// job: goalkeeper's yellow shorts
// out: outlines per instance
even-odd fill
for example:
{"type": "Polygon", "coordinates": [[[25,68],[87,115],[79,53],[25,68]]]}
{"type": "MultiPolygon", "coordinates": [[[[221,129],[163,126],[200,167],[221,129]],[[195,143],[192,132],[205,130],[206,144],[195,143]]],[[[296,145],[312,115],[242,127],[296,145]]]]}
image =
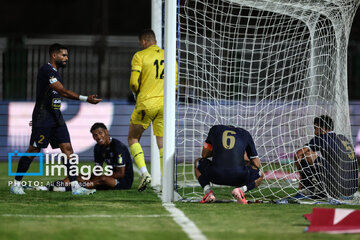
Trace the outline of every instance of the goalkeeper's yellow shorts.
{"type": "Polygon", "coordinates": [[[153,125],[154,135],[157,136],[162,137],[163,135],[163,105],[161,105],[154,108],[148,109],[140,109],[136,106],[131,116],[130,123],[131,124],[142,125],[144,129],[148,128],[152,121],[153,125]]]}

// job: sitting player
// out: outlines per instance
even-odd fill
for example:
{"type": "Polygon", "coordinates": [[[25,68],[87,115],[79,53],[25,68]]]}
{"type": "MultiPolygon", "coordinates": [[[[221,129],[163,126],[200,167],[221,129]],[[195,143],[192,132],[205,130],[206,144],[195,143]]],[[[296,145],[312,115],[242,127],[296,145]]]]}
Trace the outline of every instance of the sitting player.
{"type": "Polygon", "coordinates": [[[260,167],[260,161],[252,138],[249,132],[244,129],[232,126],[218,125],[214,125],[210,130],[204,145],[202,152],[202,158],[195,160],[195,174],[201,186],[204,190],[205,195],[201,201],[201,203],[207,203],[214,202],[216,198],[210,186],[210,182],[215,184],[231,186],[235,187],[232,194],[240,204],[247,204],[247,201],[245,200],[244,193],[260,185],[263,178],[263,175],[259,169],[260,167]],[[245,153],[250,157],[249,161],[244,160],[245,153]],[[212,160],[207,159],[212,156],[212,160]]]}
{"type": "MultiPolygon", "coordinates": [[[[113,167],[113,176],[107,176],[106,175],[96,176],[92,175],[89,180],[84,180],[81,176],[77,177],[80,184],[89,189],[95,189],[99,190],[110,189],[130,189],[133,182],[133,173],[132,160],[128,148],[123,143],[116,139],[110,137],[106,126],[102,123],[95,123],[91,128],[90,132],[91,132],[94,139],[97,143],[94,148],[94,157],[95,165],[102,166],[104,162],[113,167]]],[[[65,178],[64,180],[57,181],[50,185],[49,190],[56,191],[70,191],[69,179],[65,178]]]]}
{"type": "Polygon", "coordinates": [[[349,197],[357,191],[358,187],[358,169],[356,160],[354,150],[350,142],[345,136],[336,134],[333,130],[334,126],[333,121],[328,115],[323,115],[314,119],[314,131],[315,137],[312,138],[308,144],[296,152],[295,157],[295,164],[300,174],[300,180],[299,189],[303,191],[295,197],[304,197],[323,198],[329,195],[332,197],[349,197]]]}

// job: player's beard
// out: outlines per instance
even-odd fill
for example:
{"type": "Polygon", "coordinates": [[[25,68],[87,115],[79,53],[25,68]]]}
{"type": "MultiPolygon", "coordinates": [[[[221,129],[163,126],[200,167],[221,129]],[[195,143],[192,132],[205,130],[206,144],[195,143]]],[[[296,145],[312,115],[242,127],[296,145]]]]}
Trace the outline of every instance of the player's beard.
{"type": "Polygon", "coordinates": [[[64,61],[56,60],[55,63],[58,68],[61,68],[59,67],[64,68],[67,66],[67,61],[64,61]]]}

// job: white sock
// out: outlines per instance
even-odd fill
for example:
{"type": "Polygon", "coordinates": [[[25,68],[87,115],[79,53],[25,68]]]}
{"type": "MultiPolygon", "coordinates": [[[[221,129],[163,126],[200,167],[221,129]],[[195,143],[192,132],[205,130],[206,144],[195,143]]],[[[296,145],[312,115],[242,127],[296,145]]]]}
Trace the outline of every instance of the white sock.
{"type": "Polygon", "coordinates": [[[14,181],[13,185],[16,186],[21,186],[21,181],[17,181],[15,178],[14,181]]]}
{"type": "Polygon", "coordinates": [[[247,190],[247,186],[246,185],[241,187],[240,188],[244,194],[247,190]]]}
{"type": "Polygon", "coordinates": [[[66,192],[66,188],[64,187],[55,187],[54,185],[53,190],[55,192],[66,192]]]}
{"type": "Polygon", "coordinates": [[[211,189],[210,185],[206,185],[204,188],[204,193],[206,194],[211,191],[211,189]]]}
{"type": "Polygon", "coordinates": [[[148,172],[147,168],[148,167],[144,166],[140,168],[141,174],[143,174],[147,172],[148,172]]]}
{"type": "Polygon", "coordinates": [[[79,181],[74,181],[70,182],[72,188],[72,192],[73,191],[81,187],[78,182],[79,181]]]}

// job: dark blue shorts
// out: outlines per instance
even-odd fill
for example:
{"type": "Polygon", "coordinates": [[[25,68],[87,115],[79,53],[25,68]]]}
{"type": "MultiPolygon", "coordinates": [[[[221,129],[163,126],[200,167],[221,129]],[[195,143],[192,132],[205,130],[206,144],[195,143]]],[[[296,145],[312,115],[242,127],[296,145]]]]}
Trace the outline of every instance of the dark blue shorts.
{"type": "Polygon", "coordinates": [[[117,179],[119,184],[115,185],[114,189],[117,190],[127,189],[131,189],[133,181],[133,179],[121,178],[123,179],[117,179]]]}
{"type": "Polygon", "coordinates": [[[39,148],[47,148],[50,142],[50,144],[53,149],[58,148],[59,148],[59,144],[64,143],[70,143],[70,138],[68,130],[66,125],[61,125],[63,126],[53,127],[32,127],[32,131],[30,141],[30,145],[39,148]]]}
{"type": "Polygon", "coordinates": [[[262,175],[258,169],[254,169],[250,166],[237,166],[230,168],[225,168],[211,165],[213,164],[209,159],[203,158],[199,160],[199,164],[197,167],[201,174],[203,174],[207,176],[211,183],[222,185],[233,186],[238,187],[246,185],[258,179],[262,175]]]}

